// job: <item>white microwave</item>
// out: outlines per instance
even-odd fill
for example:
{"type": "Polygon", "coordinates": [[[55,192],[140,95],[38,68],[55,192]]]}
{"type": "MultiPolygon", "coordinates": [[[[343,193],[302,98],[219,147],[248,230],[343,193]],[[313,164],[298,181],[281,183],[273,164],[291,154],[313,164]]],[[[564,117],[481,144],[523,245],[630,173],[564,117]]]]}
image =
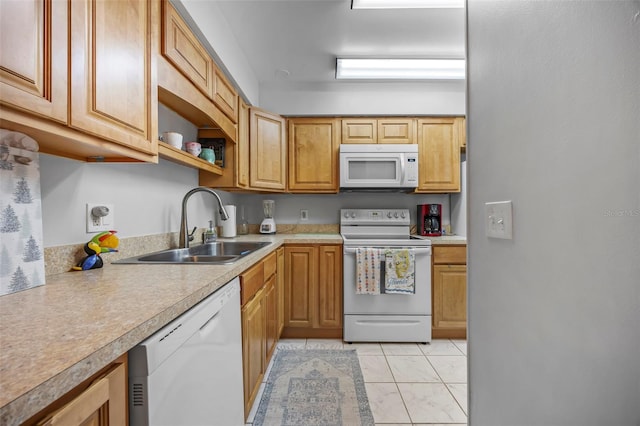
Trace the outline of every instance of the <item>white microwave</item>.
{"type": "Polygon", "coordinates": [[[414,144],[340,144],[340,190],[400,190],[409,191],[416,188],[418,184],[418,145],[414,144]]]}

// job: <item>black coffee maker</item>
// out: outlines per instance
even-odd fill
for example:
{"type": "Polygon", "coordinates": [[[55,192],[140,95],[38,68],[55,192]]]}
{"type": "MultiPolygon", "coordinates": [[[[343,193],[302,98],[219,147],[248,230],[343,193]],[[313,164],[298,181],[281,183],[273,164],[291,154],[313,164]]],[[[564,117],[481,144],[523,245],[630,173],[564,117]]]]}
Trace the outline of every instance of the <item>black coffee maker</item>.
{"type": "Polygon", "coordinates": [[[442,204],[424,204],[422,205],[417,205],[417,234],[423,236],[442,236],[442,204]]]}

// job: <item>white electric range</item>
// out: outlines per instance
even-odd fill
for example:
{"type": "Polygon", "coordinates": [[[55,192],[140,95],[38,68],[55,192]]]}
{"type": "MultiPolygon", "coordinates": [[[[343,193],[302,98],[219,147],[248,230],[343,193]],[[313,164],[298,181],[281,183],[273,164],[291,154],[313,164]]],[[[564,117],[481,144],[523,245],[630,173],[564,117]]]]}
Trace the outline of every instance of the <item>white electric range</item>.
{"type": "Polygon", "coordinates": [[[344,244],[343,272],[344,276],[344,342],[417,342],[426,343],[431,341],[431,240],[410,236],[410,215],[408,209],[340,209],[340,231],[344,244]],[[415,262],[415,294],[356,294],[356,248],[409,248],[414,252],[415,262]]]}

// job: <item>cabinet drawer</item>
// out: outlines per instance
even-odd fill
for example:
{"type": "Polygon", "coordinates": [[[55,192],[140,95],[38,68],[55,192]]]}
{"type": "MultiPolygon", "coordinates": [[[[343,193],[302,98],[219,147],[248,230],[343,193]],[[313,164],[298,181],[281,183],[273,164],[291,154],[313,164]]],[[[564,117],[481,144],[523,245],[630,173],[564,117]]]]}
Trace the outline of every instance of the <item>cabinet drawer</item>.
{"type": "Polygon", "coordinates": [[[462,245],[458,246],[433,246],[433,264],[466,264],[466,245],[462,245]]]}
{"type": "Polygon", "coordinates": [[[266,257],[263,262],[264,266],[264,275],[263,279],[266,283],[272,275],[273,276],[276,272],[277,266],[277,259],[276,252],[273,252],[266,257]]]}
{"type": "Polygon", "coordinates": [[[263,262],[260,262],[242,274],[240,275],[241,285],[241,304],[245,305],[262,287],[264,283],[264,266],[263,262]]]}

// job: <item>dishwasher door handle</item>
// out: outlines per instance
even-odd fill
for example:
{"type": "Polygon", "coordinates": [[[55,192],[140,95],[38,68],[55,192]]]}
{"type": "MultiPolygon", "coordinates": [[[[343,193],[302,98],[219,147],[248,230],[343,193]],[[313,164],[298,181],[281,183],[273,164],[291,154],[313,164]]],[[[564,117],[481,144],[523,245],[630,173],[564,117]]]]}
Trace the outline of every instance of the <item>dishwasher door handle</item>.
{"type": "MultiPolygon", "coordinates": [[[[431,254],[431,248],[429,247],[422,247],[418,248],[412,247],[363,247],[366,248],[370,248],[393,249],[409,249],[413,250],[415,254],[431,254]]],[[[344,247],[343,250],[344,254],[355,254],[356,252],[356,248],[348,247],[344,247]]]]}

